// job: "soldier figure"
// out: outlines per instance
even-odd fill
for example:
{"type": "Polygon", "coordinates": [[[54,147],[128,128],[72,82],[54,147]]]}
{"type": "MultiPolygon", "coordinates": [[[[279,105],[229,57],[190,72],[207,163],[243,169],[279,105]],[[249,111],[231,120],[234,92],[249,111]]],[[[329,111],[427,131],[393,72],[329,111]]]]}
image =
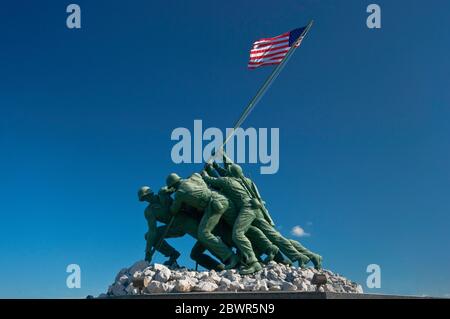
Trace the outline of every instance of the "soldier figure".
{"type": "MultiPolygon", "coordinates": [[[[144,186],[138,192],[138,197],[140,201],[147,201],[149,204],[145,210],[145,215],[148,225],[148,232],[144,235],[147,243],[145,260],[151,262],[150,250],[154,247],[165,256],[169,258],[164,264],[170,266],[178,266],[176,261],[180,254],[177,250],[167,243],[162,237],[165,233],[172,216],[169,211],[172,200],[170,196],[171,190],[164,187],[159,191],[158,195],[154,194],[148,186],[144,186]],[[157,221],[166,225],[157,227],[157,221]],[[158,243],[160,247],[155,247],[158,243]]],[[[170,227],[165,237],[170,238],[182,237],[186,234],[190,234],[193,238],[197,238],[198,226],[198,222],[183,211],[181,211],[175,218],[170,227]]],[[[190,257],[200,265],[207,269],[214,269],[219,271],[224,269],[224,265],[203,253],[206,249],[201,243],[197,242],[192,249],[190,257]]]]}
{"type": "Polygon", "coordinates": [[[229,202],[224,196],[213,190],[210,190],[199,174],[195,173],[187,179],[181,179],[177,174],[173,173],[168,176],[166,181],[167,187],[175,189],[174,201],[170,207],[170,212],[175,215],[181,210],[183,206],[189,206],[204,212],[198,228],[197,238],[204,246],[216,256],[218,256],[222,262],[226,263],[226,269],[236,268],[240,260],[238,256],[225,244],[221,238],[213,234],[213,230],[218,224],[223,214],[230,209],[229,202]]]}
{"type": "Polygon", "coordinates": [[[247,185],[252,185],[253,191],[257,191],[255,185],[243,175],[242,170],[239,165],[233,164],[229,166],[229,176],[216,178],[207,176],[204,172],[203,177],[207,183],[217,188],[221,189],[224,194],[231,199],[239,210],[239,214],[233,228],[233,240],[243,255],[247,266],[243,273],[251,273],[260,270],[261,266],[258,263],[251,244],[245,234],[248,229],[252,224],[260,229],[267,237],[272,242],[293,262],[298,262],[300,267],[303,267],[310,259],[295,249],[290,241],[282,236],[271,224],[267,217],[262,213],[262,208],[249,189],[247,185]]]}

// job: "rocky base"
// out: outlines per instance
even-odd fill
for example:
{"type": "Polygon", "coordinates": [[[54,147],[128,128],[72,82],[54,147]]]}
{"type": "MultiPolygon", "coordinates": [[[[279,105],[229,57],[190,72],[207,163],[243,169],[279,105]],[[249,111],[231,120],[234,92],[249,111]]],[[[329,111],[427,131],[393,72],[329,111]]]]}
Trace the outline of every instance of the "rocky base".
{"type": "Polygon", "coordinates": [[[347,279],[328,270],[302,269],[272,262],[265,266],[262,271],[251,275],[241,276],[237,270],[226,270],[219,272],[213,270],[199,272],[183,268],[172,269],[160,264],[151,265],[144,261],[139,261],[130,267],[122,269],[117,275],[114,282],[109,288],[107,293],[98,297],[158,294],[164,293],[213,292],[250,292],[285,291],[314,292],[318,288],[310,282],[315,274],[324,274],[327,278],[327,283],[319,287],[317,291],[342,293],[359,294],[364,293],[361,286],[347,279]]]}

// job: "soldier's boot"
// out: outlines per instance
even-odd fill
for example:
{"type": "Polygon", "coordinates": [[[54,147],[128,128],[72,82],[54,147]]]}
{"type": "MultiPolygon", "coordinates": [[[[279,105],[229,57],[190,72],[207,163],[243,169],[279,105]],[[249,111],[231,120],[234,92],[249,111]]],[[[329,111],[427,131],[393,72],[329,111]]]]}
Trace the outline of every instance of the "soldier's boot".
{"type": "Polygon", "coordinates": [[[225,265],[221,263],[219,263],[215,268],[215,270],[221,272],[219,271],[225,270],[225,265]]]}
{"type": "Polygon", "coordinates": [[[275,256],[275,258],[273,259],[275,262],[290,266],[292,265],[292,263],[289,259],[284,257],[282,253],[279,251],[275,256]]]}
{"type": "Polygon", "coordinates": [[[260,263],[259,262],[255,262],[248,266],[243,266],[239,272],[242,275],[247,275],[252,274],[261,270],[262,270],[262,267],[260,263]]]}
{"type": "Polygon", "coordinates": [[[169,267],[170,268],[179,268],[179,266],[177,262],[177,260],[180,256],[180,254],[179,252],[175,252],[171,255],[170,255],[169,259],[163,263],[164,265],[169,267]]]}
{"type": "Polygon", "coordinates": [[[306,267],[306,265],[310,260],[311,259],[306,256],[302,254],[300,254],[300,257],[296,260],[293,262],[297,261],[299,265],[300,268],[305,269],[306,267]]]}
{"type": "Polygon", "coordinates": [[[240,259],[237,255],[233,254],[226,260],[226,264],[225,269],[232,269],[236,268],[236,267],[240,261],[240,259]]]}
{"type": "Polygon", "coordinates": [[[321,270],[322,268],[322,256],[321,256],[317,254],[311,253],[311,255],[309,257],[313,264],[315,269],[317,270],[321,270]]]}
{"type": "Polygon", "coordinates": [[[272,245],[266,252],[267,257],[264,259],[263,263],[266,264],[273,260],[274,260],[275,257],[280,251],[278,247],[274,245],[272,245]]]}

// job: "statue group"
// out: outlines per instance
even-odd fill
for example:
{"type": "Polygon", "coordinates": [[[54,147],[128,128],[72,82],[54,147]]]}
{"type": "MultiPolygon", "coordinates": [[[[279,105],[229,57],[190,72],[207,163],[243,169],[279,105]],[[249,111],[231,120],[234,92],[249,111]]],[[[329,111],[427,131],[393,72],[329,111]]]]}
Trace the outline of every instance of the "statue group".
{"type": "Polygon", "coordinates": [[[150,262],[156,250],[169,259],[164,264],[176,268],[180,253],[168,243],[165,239],[182,237],[187,234],[194,238],[196,242],[189,256],[199,265],[209,270],[219,270],[238,268],[241,274],[252,274],[262,269],[261,263],[267,263],[273,260],[279,263],[296,264],[303,268],[311,261],[317,270],[322,267],[322,257],[308,250],[297,241],[283,237],[275,226],[254,182],[245,176],[240,166],[232,162],[223,152],[223,168],[215,161],[206,164],[202,173],[195,173],[184,180],[173,172],[167,177],[165,186],[160,189],[157,194],[147,186],[141,187],[138,192],[138,200],[148,202],[145,213],[149,231],[145,234],[146,244],[145,260],[150,262]]]}

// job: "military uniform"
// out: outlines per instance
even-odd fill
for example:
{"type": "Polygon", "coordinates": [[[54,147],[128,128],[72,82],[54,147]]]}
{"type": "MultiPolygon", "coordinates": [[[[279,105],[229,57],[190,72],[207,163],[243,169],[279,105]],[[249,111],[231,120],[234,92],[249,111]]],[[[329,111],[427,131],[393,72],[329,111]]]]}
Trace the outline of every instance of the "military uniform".
{"type": "MultiPolygon", "coordinates": [[[[217,192],[210,189],[199,174],[195,173],[187,179],[180,180],[176,188],[173,202],[170,208],[171,214],[177,214],[184,205],[190,206],[204,212],[198,227],[198,232],[197,237],[200,242],[223,261],[227,261],[231,258],[237,259],[230,247],[227,246],[220,237],[214,235],[213,231],[219,222],[224,213],[233,209],[230,205],[230,202],[222,195],[217,192]]],[[[173,185],[167,185],[170,187],[173,185]]]]}
{"type": "MultiPolygon", "coordinates": [[[[165,191],[161,190],[158,195],[153,195],[150,199],[150,203],[145,211],[145,216],[148,226],[148,231],[145,236],[147,241],[146,254],[150,252],[151,248],[158,244],[165,233],[172,216],[169,211],[172,200],[169,194],[165,191]],[[166,224],[158,227],[157,222],[166,224]]],[[[187,234],[191,235],[193,238],[197,238],[198,228],[198,221],[182,212],[180,212],[175,218],[164,238],[176,238],[181,237],[187,234]]],[[[206,249],[203,245],[197,242],[191,250],[191,258],[207,269],[216,269],[220,263],[204,253],[206,249]]],[[[160,253],[167,257],[176,259],[181,254],[165,240],[163,240],[160,246],[156,247],[160,253]]]]}
{"type": "MultiPolygon", "coordinates": [[[[282,236],[270,223],[264,216],[261,210],[261,207],[257,205],[248,191],[243,181],[239,178],[229,176],[217,178],[204,176],[205,181],[212,186],[221,190],[235,205],[239,212],[239,214],[234,224],[233,231],[233,239],[236,245],[240,250],[248,266],[257,261],[251,243],[245,235],[248,229],[253,225],[260,229],[267,238],[274,244],[292,261],[298,261],[302,264],[310,259],[297,251],[290,241],[282,236]]],[[[247,185],[254,185],[251,181],[247,179],[247,185]]]]}

